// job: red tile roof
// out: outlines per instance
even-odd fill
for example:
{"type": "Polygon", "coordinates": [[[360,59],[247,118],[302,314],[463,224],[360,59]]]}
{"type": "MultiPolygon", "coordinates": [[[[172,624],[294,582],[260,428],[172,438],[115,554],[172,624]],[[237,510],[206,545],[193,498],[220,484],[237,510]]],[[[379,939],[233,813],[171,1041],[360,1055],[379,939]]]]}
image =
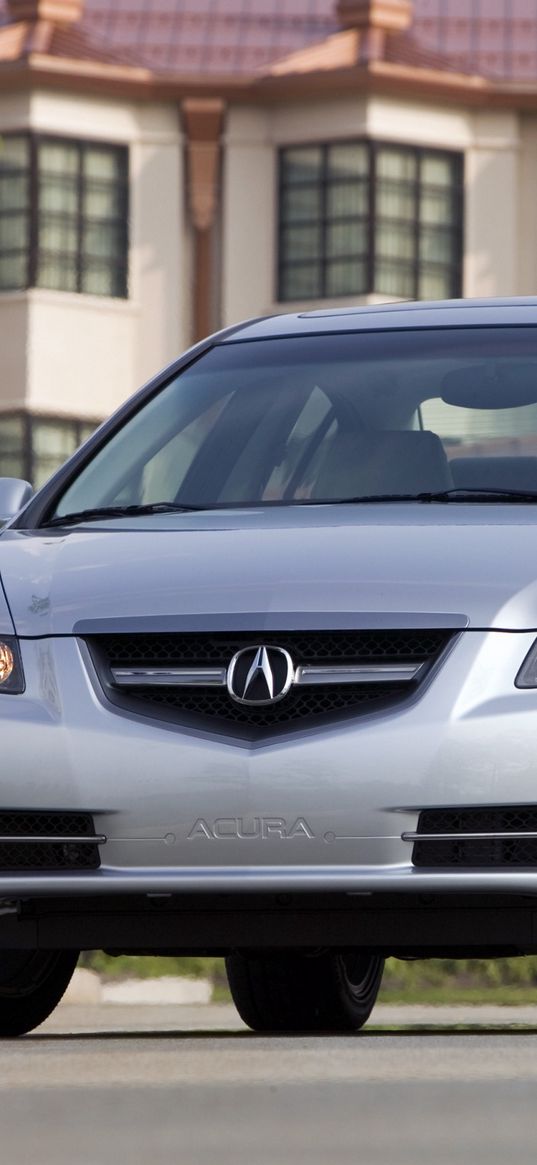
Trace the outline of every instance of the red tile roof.
{"type": "MultiPolygon", "coordinates": [[[[249,74],[261,71],[290,54],[320,42],[338,30],[334,0],[85,0],[85,12],[79,32],[72,28],[56,41],[55,53],[70,55],[77,42],[87,59],[135,62],[161,73],[178,75],[249,74]]],[[[537,83],[537,0],[414,0],[415,16],[411,32],[392,38],[388,59],[418,65],[422,62],[444,62],[445,68],[478,73],[488,78],[537,83]]],[[[0,25],[7,22],[6,0],[0,0],[0,25]]]]}
{"type": "Polygon", "coordinates": [[[138,54],[127,54],[126,50],[99,44],[80,27],[56,25],[48,21],[33,22],[25,21],[10,25],[0,26],[0,62],[19,61],[35,53],[74,61],[116,66],[129,65],[134,68],[139,62],[138,54]]]}

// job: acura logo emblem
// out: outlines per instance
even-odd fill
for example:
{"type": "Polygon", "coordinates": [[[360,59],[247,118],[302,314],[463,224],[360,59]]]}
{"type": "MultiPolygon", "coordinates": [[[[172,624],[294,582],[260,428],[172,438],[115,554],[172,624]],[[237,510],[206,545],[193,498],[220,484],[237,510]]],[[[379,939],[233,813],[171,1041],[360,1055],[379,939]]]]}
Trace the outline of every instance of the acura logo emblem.
{"type": "Polygon", "coordinates": [[[230,695],[236,702],[248,705],[265,705],[277,702],[287,694],[294,680],[295,671],[292,659],[287,651],[278,647],[255,646],[239,650],[232,659],[227,672],[227,688],[230,695]]]}

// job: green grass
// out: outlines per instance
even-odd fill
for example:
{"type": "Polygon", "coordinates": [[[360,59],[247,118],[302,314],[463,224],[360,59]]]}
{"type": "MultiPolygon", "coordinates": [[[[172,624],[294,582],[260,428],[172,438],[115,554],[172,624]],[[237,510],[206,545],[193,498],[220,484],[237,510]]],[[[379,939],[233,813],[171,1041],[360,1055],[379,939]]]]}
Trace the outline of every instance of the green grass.
{"type": "Polygon", "coordinates": [[[144,979],[165,976],[183,976],[189,978],[209,978],[216,984],[226,981],[223,959],[193,956],[189,957],[135,956],[110,956],[101,951],[85,952],[81,957],[79,965],[94,970],[99,973],[104,980],[110,981],[131,978],[139,978],[144,979]]]}
{"type": "Polygon", "coordinates": [[[455,1006],[467,1004],[478,1005],[489,1005],[516,1006],[537,1004],[537,987],[511,986],[506,985],[497,987],[485,986],[478,987],[458,986],[456,982],[450,982],[443,986],[418,986],[398,989],[382,988],[377,1002],[388,1004],[447,1005],[455,1006]]]}
{"type": "Polygon", "coordinates": [[[438,959],[409,962],[387,959],[379,1001],[388,1003],[473,1004],[496,1004],[511,1005],[537,1003],[537,957],[526,957],[491,960],[477,959],[452,960],[438,959]]]}

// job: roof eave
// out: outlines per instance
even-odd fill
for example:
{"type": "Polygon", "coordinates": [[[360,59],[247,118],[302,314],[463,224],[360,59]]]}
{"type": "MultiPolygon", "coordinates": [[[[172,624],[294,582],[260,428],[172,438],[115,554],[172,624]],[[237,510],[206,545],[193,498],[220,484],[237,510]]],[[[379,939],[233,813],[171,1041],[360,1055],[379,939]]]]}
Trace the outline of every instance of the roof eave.
{"type": "Polygon", "coordinates": [[[359,92],[413,97],[430,101],[447,101],[463,105],[527,109],[537,109],[537,85],[496,83],[481,76],[377,60],[342,68],[289,73],[230,76],[226,74],[205,76],[198,74],[167,75],[154,73],[148,68],[74,59],[33,52],[16,60],[0,62],[0,91],[39,86],[76,92],[123,97],[136,100],[158,100],[181,101],[187,97],[215,97],[230,102],[278,103],[293,99],[321,98],[359,92]]]}
{"type": "Polygon", "coordinates": [[[85,61],[36,53],[31,53],[14,61],[0,62],[0,90],[23,89],[39,86],[97,95],[122,96],[137,100],[181,100],[187,96],[213,96],[226,99],[236,96],[251,84],[251,78],[215,76],[205,79],[198,74],[194,76],[175,76],[155,73],[145,67],[125,66],[93,61],[85,61]]]}
{"type": "Polygon", "coordinates": [[[440,101],[448,100],[454,103],[475,106],[491,105],[531,109],[537,107],[537,86],[496,82],[477,74],[471,74],[379,60],[344,68],[291,73],[265,74],[252,84],[251,89],[258,99],[274,102],[318,96],[343,94],[348,92],[365,91],[440,101]]]}

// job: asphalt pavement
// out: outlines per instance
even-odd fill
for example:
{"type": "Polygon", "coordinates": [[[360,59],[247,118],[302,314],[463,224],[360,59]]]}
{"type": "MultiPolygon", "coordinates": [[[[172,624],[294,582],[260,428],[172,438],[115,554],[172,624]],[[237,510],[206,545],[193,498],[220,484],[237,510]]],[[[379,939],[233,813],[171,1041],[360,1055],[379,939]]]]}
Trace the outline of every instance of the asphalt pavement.
{"type": "Polygon", "coordinates": [[[19,1040],[0,1042],[0,1165],[203,1165],[394,1165],[503,1165],[511,1159],[519,1165],[535,1165],[537,1134],[537,1009],[490,1008],[422,1009],[378,1007],[364,1032],[354,1036],[257,1036],[247,1031],[231,1006],[137,1006],[106,1004],[90,1006],[64,1005],[36,1032],[19,1040]]]}

